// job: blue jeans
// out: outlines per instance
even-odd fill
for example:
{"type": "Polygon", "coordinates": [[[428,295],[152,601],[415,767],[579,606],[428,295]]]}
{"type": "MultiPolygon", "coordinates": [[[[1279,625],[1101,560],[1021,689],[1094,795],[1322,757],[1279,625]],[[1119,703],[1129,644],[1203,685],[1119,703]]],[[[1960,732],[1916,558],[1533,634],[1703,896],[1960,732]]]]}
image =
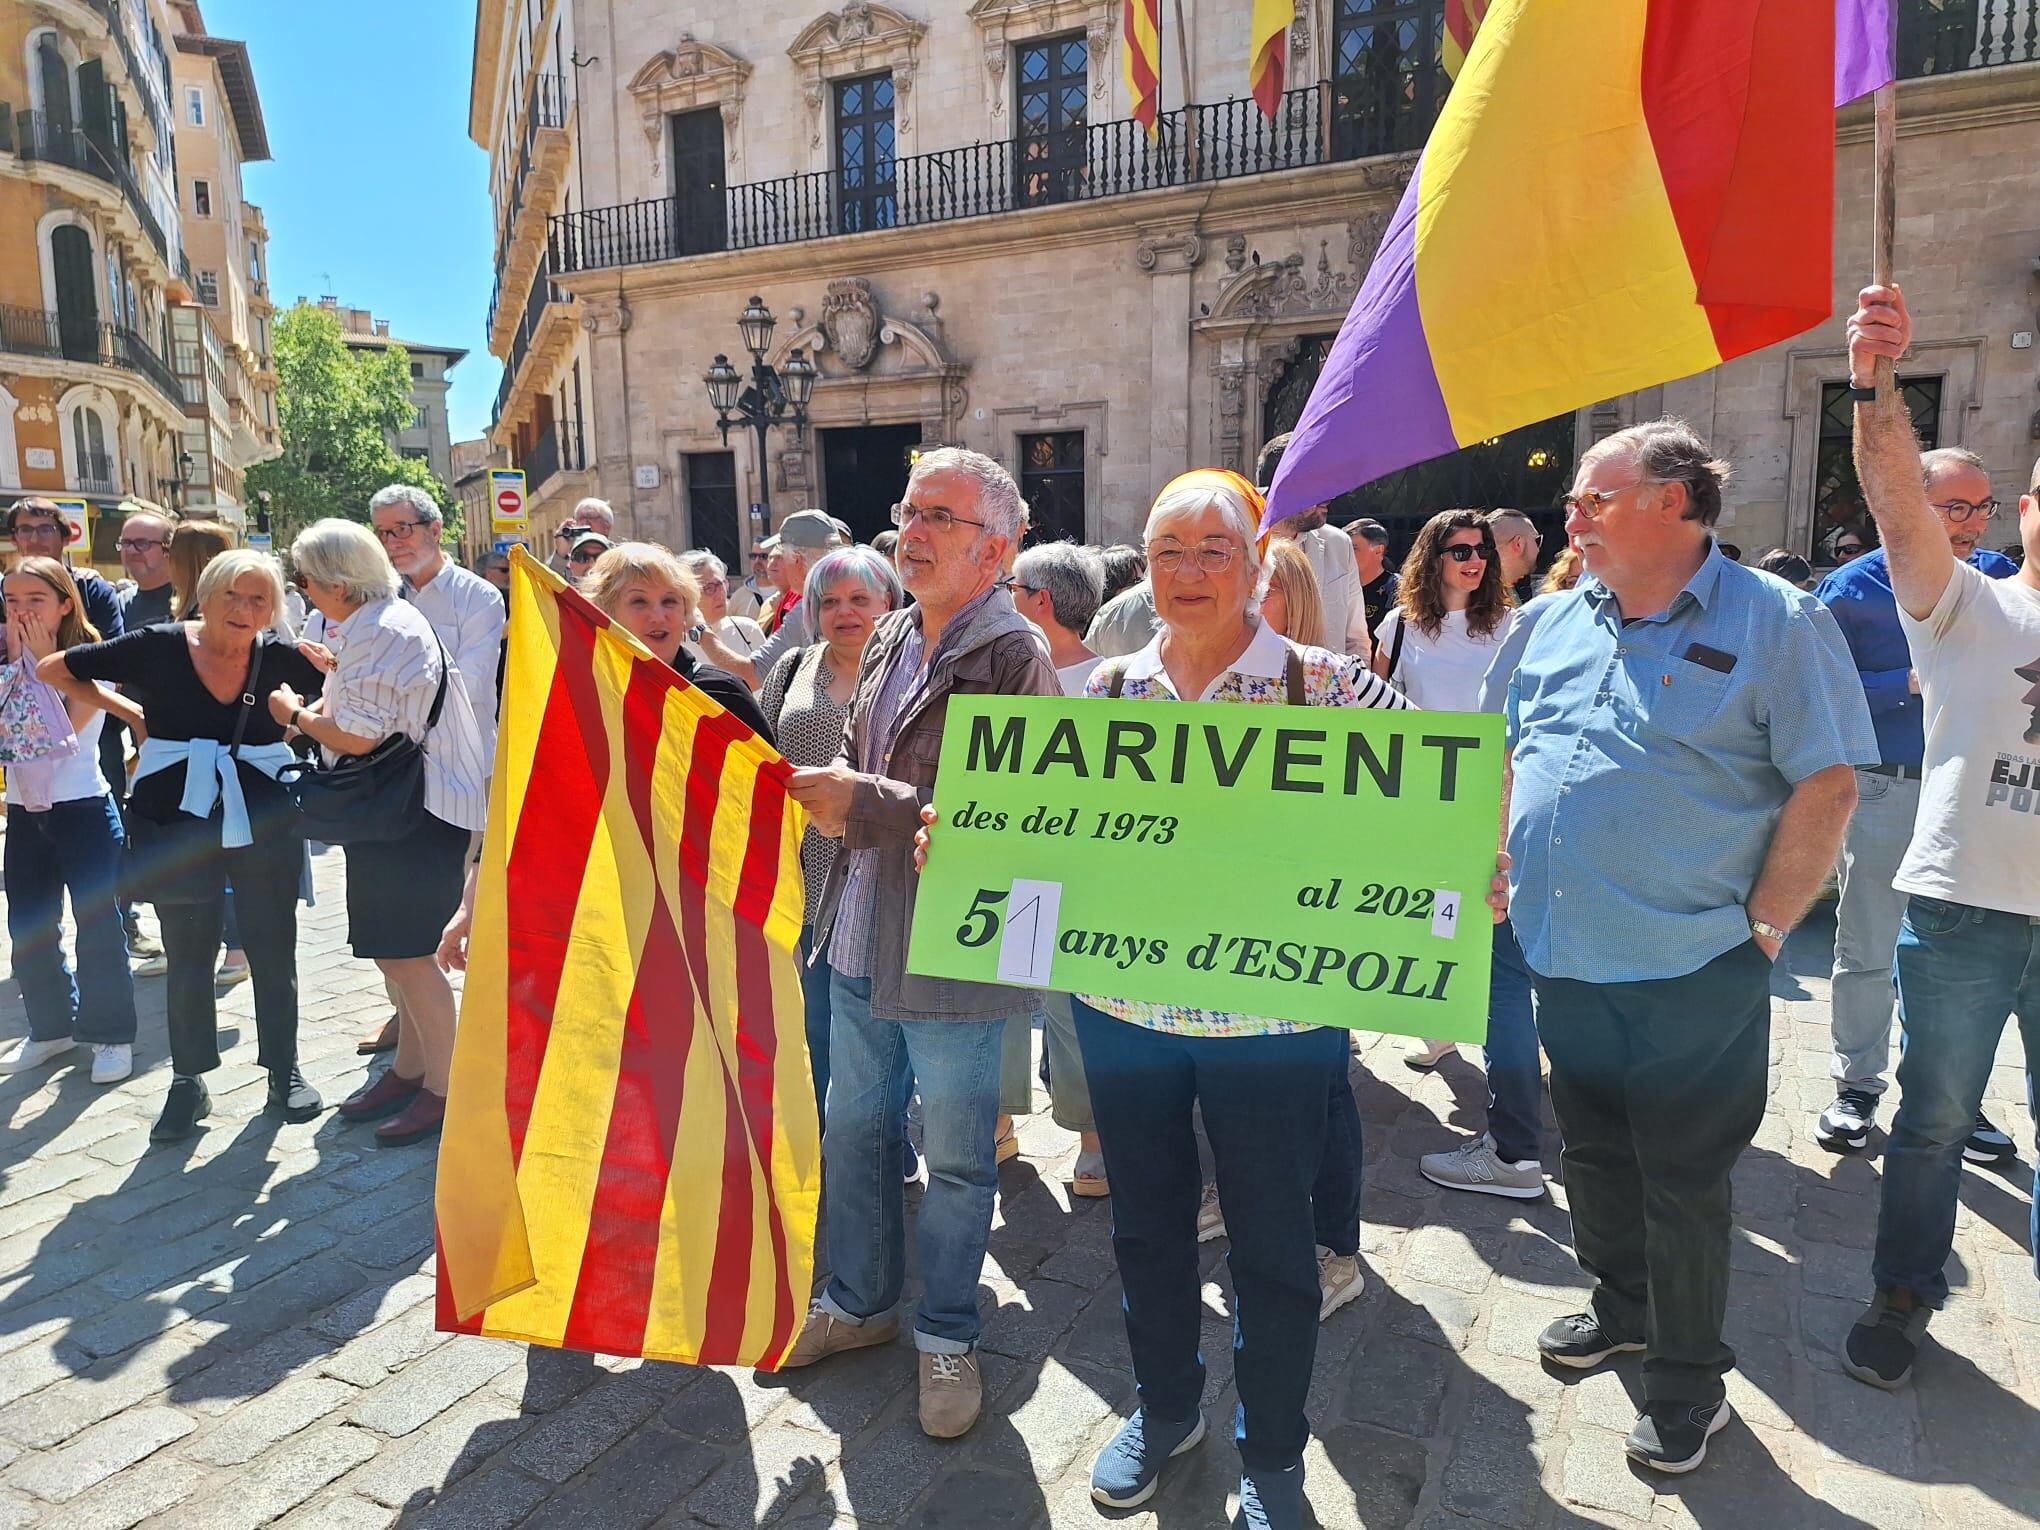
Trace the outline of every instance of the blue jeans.
{"type": "Polygon", "coordinates": [[[1206,1367],[1198,1348],[1200,1309],[1196,1225],[1201,1178],[1191,1118],[1199,1107],[1214,1157],[1230,1242],[1228,1262],[1235,1293],[1236,1440],[1249,1468],[1282,1470],[1299,1460],[1310,1434],[1305,1405],[1317,1342],[1321,1296],[1314,1246],[1312,1186],[1324,1152],[1328,1073],[1343,1069],[1349,1033],[1328,1027],[1281,1036],[1184,1037],[1121,1021],[1076,1000],[1073,1010],[1113,1194],[1113,1249],[1122,1280],[1128,1340],[1142,1408],[1158,1419],[1185,1422],[1199,1412],[1206,1367]]]}
{"type": "Polygon", "coordinates": [[[1531,977],[1509,921],[1495,927],[1491,964],[1491,987],[1485,1062],[1489,1093],[1488,1132],[1500,1157],[1511,1162],[1540,1158],[1542,1087],[1531,977]]]}
{"type": "Polygon", "coordinates": [[[1971,1135],[2006,1019],[2016,1010],[2024,1036],[2032,1097],[2032,1060],[2040,1054],[2040,926],[2027,917],[1916,896],[1909,900],[1896,947],[1899,1012],[1906,1040],[1899,1066],[1900,1103],[1886,1146],[1873,1278],[1879,1289],[1903,1288],[1937,1309],[1949,1295],[1944,1266],[1951,1252],[1964,1142],[1971,1135]]]}
{"type": "Polygon", "coordinates": [[[125,836],[115,799],[108,795],[55,803],[47,812],[31,812],[17,805],[7,807],[4,863],[12,968],[21,988],[32,1040],[74,1039],[95,1044],[133,1044],[138,1027],[124,927],[116,900],[116,879],[125,836]],[[58,938],[65,891],[69,890],[77,933],[76,980],[58,938]]]}
{"type": "Polygon", "coordinates": [[[802,965],[806,1033],[819,1119],[826,1121],[826,1103],[830,1074],[830,1047],[832,970],[825,951],[813,956],[813,927],[803,926],[799,937],[798,952],[802,965]]]}
{"type": "Polygon", "coordinates": [[[905,1273],[904,1197],[900,1169],[908,1091],[917,1079],[923,1106],[923,1151],[930,1173],[915,1229],[923,1291],[913,1319],[915,1343],[923,1352],[970,1353],[981,1331],[977,1292],[996,1200],[994,1135],[1005,1021],[890,1021],[871,1015],[869,979],[832,974],[831,1072],[824,1146],[824,1193],[831,1278],[820,1301],[837,1319],[856,1325],[890,1314],[899,1301],[905,1273]]]}

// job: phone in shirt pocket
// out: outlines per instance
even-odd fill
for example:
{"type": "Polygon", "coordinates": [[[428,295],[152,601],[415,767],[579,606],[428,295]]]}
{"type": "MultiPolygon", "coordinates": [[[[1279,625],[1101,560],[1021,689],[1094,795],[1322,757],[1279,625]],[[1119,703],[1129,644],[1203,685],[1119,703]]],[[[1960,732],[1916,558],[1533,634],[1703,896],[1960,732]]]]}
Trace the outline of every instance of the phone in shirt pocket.
{"type": "Polygon", "coordinates": [[[1652,727],[1674,738],[1690,740],[1708,725],[1719,712],[1732,686],[1737,657],[1710,646],[1691,642],[1672,656],[1660,658],[1636,675],[1641,704],[1652,727]]]}

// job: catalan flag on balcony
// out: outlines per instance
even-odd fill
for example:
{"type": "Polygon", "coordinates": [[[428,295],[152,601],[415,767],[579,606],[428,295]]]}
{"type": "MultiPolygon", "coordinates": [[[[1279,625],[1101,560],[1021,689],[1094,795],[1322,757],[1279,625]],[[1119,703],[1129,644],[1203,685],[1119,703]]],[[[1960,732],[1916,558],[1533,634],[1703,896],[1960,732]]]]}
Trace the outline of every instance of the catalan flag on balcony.
{"type": "Polygon", "coordinates": [[[1286,86],[1287,58],[1289,29],[1295,20],[1295,0],[1253,0],[1250,22],[1250,86],[1253,97],[1265,115],[1274,118],[1286,86]]]}
{"type": "Polygon", "coordinates": [[[1810,329],[1830,314],[1835,105],[1892,78],[1889,0],[1598,0],[1595,4],[1489,0],[1478,34],[1296,428],[1267,500],[1266,526],[1416,462],[1612,397],[1688,375],[1810,329]]]}
{"type": "Polygon", "coordinates": [[[820,1170],[819,1139],[794,946],[802,918],[801,814],[784,789],[788,766],[761,738],[658,661],[552,573],[520,551],[514,557],[501,735],[437,1180],[437,1315],[441,1328],[618,1355],[774,1367],[797,1335],[809,1295],[820,1170]]]}
{"type": "Polygon", "coordinates": [[[1440,65],[1449,78],[1457,78],[1471,49],[1474,37],[1489,7],[1490,0],[1446,0],[1443,19],[1444,27],[1440,48],[1440,65]]]}
{"type": "Polygon", "coordinates": [[[1158,127],[1160,64],[1160,0],[1122,0],[1121,41],[1122,72],[1131,103],[1131,115],[1154,136],[1158,127]]]}

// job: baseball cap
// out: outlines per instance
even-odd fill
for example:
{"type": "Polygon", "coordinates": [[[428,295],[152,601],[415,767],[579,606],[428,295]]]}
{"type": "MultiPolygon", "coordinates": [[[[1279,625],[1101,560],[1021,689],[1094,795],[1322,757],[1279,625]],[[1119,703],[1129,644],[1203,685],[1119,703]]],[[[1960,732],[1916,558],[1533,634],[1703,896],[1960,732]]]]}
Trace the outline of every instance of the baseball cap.
{"type": "Polygon", "coordinates": [[[817,510],[808,509],[792,513],[782,522],[778,533],[780,545],[807,551],[827,549],[837,544],[837,527],[832,518],[817,510]]]}
{"type": "Polygon", "coordinates": [[[606,551],[615,545],[611,539],[597,532],[589,531],[574,538],[569,548],[570,554],[592,544],[596,546],[602,551],[606,551]]]}

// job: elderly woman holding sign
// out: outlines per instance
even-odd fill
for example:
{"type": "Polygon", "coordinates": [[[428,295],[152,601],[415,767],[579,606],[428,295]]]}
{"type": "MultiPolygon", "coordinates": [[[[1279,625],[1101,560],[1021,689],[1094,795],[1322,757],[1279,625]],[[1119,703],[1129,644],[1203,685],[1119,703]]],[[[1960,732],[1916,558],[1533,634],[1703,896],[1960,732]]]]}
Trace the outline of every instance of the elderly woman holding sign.
{"type": "MultiPolygon", "coordinates": [[[[1350,1102],[1343,1030],[1092,994],[1074,1001],[1076,1027],[1113,1194],[1114,1239],[1140,1407],[1094,1463],[1092,1496],[1109,1507],[1134,1507],[1154,1494],[1162,1466],[1203,1437],[1197,1241],[1200,1185],[1193,1117],[1201,1109],[1233,1235],[1229,1262],[1236,1298],[1236,1376],[1240,1400],[1241,1508],[1235,1525],[1284,1527],[1302,1524],[1302,1455],[1309,1433],[1305,1410],[1323,1294],[1312,1190],[1327,1143],[1327,1095],[1350,1102]]],[[[1404,707],[1404,698],[1354,659],[1288,641],[1257,615],[1269,572],[1257,543],[1261,496],[1238,474],[1203,469],[1168,483],[1150,511],[1144,539],[1161,633],[1140,652],[1099,666],[1085,694],[1161,703],[1183,700],[1258,705],[1404,707]]],[[[1345,1291],[1357,1290],[1357,1268],[1346,1258],[1345,1291]]]]}

